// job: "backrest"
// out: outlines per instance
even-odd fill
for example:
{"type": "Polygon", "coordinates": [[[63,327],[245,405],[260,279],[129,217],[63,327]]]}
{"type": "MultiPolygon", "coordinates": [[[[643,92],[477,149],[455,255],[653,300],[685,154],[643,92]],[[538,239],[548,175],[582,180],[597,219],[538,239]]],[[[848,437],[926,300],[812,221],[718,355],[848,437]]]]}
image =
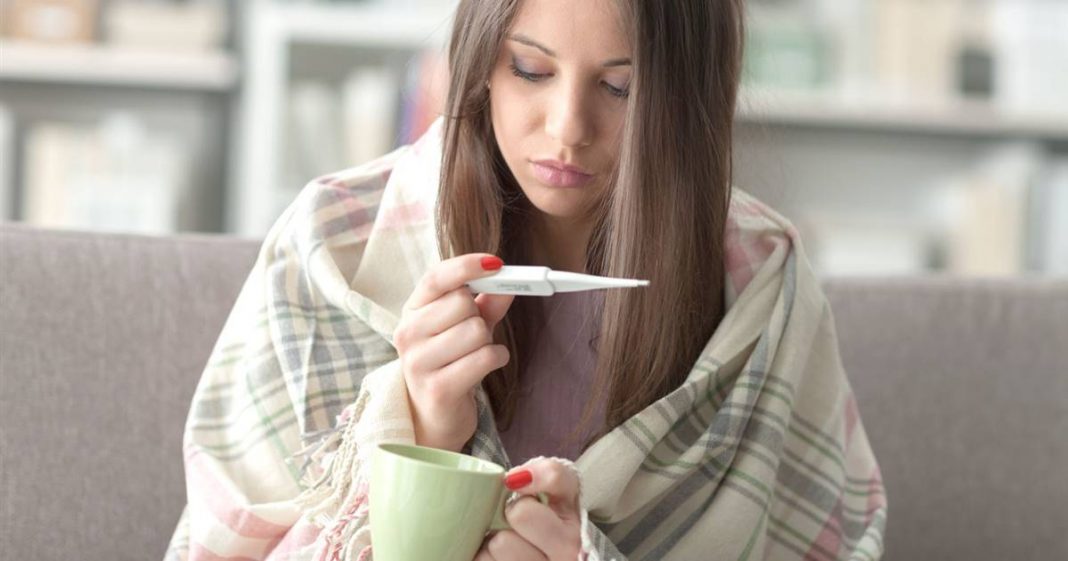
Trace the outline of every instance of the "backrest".
{"type": "Polygon", "coordinates": [[[904,278],[900,279],[837,279],[824,284],[835,318],[843,362],[858,397],[861,416],[884,476],[889,502],[886,560],[945,560],[1068,559],[1068,357],[1068,279],[1002,279],[904,278]]]}
{"type": "Polygon", "coordinates": [[[236,296],[255,259],[259,243],[209,237],[158,238],[45,231],[0,224],[0,530],[3,559],[145,560],[161,558],[185,501],[181,440],[192,392],[236,296]]]}
{"type": "MultiPolygon", "coordinates": [[[[0,535],[4,536],[4,558],[141,560],[161,557],[185,501],[180,438],[193,389],[234,300],[255,259],[259,242],[202,236],[165,238],[56,232],[0,224],[0,535]]],[[[1068,280],[906,278],[898,279],[833,279],[824,284],[835,317],[843,361],[858,397],[862,418],[880,464],[890,497],[886,560],[982,560],[1068,558],[1068,479],[1064,475],[1068,453],[1068,280]]]]}

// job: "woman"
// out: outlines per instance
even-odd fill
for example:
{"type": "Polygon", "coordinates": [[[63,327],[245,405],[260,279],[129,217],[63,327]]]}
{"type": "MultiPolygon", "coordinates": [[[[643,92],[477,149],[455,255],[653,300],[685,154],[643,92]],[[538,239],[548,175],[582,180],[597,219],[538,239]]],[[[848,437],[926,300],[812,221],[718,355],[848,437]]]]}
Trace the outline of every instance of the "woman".
{"type": "Polygon", "coordinates": [[[732,122],[739,79],[743,28],[742,0],[463,0],[458,7],[450,48],[450,85],[445,117],[416,143],[369,164],[311,182],[271,230],[198,387],[185,435],[189,503],[170,550],[180,559],[365,559],[371,555],[366,458],[377,442],[411,442],[473,454],[509,466],[508,485],[523,495],[548,494],[548,505],[527,497],[513,503],[506,514],[514,529],[489,535],[475,559],[878,559],[887,508],[881,480],[838,357],[833,320],[790,222],[730,184],[732,122]],[[648,288],[530,298],[470,294],[463,283],[495,272],[504,262],[652,281],[648,288]]]}

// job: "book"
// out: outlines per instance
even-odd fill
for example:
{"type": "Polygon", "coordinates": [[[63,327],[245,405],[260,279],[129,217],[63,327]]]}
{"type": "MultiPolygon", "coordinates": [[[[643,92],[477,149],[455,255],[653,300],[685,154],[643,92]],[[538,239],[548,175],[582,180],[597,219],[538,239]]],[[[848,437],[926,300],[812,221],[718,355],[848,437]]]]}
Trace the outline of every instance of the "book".
{"type": "Polygon", "coordinates": [[[448,90],[448,74],[447,61],[444,55],[434,50],[427,50],[413,57],[408,65],[403,88],[397,144],[408,144],[418,139],[443,112],[448,90]]]}
{"type": "Polygon", "coordinates": [[[906,215],[873,209],[850,209],[811,208],[799,210],[796,220],[815,270],[822,276],[859,275],[905,275],[920,274],[932,268],[936,248],[934,229],[925,217],[906,215]]]}
{"type": "Polygon", "coordinates": [[[0,103],[0,220],[10,220],[14,218],[15,178],[15,119],[12,111],[0,103]]]}
{"type": "Polygon", "coordinates": [[[38,226],[63,229],[98,230],[150,234],[164,234],[177,232],[179,207],[182,195],[188,191],[190,162],[186,147],[174,136],[150,129],[138,118],[126,112],[108,115],[99,125],[91,126],[61,122],[42,121],[34,124],[27,132],[25,158],[26,181],[21,215],[24,221],[38,226]]]}
{"type": "Polygon", "coordinates": [[[394,69],[384,66],[364,66],[354,70],[344,80],[341,93],[344,131],[345,160],[349,166],[362,164],[385,154],[394,147],[397,136],[397,116],[401,85],[394,69]]]}
{"type": "Polygon", "coordinates": [[[302,80],[292,84],[289,94],[287,130],[284,151],[286,160],[284,180],[286,185],[295,188],[303,185],[311,178],[335,171],[345,166],[346,155],[342,143],[347,134],[348,122],[343,120],[342,101],[337,88],[325,82],[314,80],[302,80]]]}
{"type": "Polygon", "coordinates": [[[1040,270],[1047,274],[1068,275],[1068,158],[1060,158],[1050,163],[1041,182],[1041,200],[1039,204],[1043,210],[1040,270]]]}
{"type": "Polygon", "coordinates": [[[955,81],[959,39],[963,30],[962,22],[966,17],[963,0],[875,0],[875,77],[881,97],[893,102],[908,103],[939,103],[952,98],[956,89],[955,81]]]}
{"type": "Polygon", "coordinates": [[[1028,269],[1030,223],[1033,219],[1034,210],[1030,204],[1032,190],[1044,166],[1044,155],[1041,149],[1029,143],[1000,145],[982,159],[978,167],[947,181],[940,195],[945,227],[946,268],[948,272],[964,275],[1004,275],[1019,274],[1028,269]]]}

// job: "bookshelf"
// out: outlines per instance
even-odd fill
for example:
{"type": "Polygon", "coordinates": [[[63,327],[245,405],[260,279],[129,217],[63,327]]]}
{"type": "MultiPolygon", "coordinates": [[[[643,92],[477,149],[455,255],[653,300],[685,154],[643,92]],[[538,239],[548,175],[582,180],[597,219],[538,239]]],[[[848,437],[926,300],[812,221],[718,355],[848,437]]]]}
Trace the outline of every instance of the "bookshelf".
{"type": "MultiPolygon", "coordinates": [[[[425,51],[444,52],[456,0],[371,0],[356,2],[249,0],[234,3],[232,51],[197,53],[136,52],[102,45],[55,47],[0,40],[0,99],[13,111],[0,130],[8,146],[18,145],[28,119],[129,107],[168,118],[167,127],[180,128],[197,150],[191,155],[198,169],[192,180],[203,192],[185,213],[209,218],[177,224],[179,229],[220,230],[250,238],[261,238],[304,183],[315,175],[291,166],[294,151],[314,152],[323,146],[304,146],[292,134],[293,107],[300,105],[300,85],[310,81],[340,87],[354,67],[384,66],[402,72],[413,56],[425,51]]],[[[1053,169],[1068,169],[1068,114],[1019,104],[949,99],[944,96],[887,96],[836,93],[834,83],[795,90],[743,87],[737,115],[737,182],[799,222],[804,232],[807,215],[815,225],[825,209],[864,210],[870,217],[919,216],[922,202],[963,171],[977,169],[1006,146],[1017,145],[1049,157],[1053,169]]],[[[6,165],[0,189],[18,190],[24,178],[6,165]]],[[[871,234],[877,236],[912,226],[896,217],[871,234]]],[[[19,206],[10,193],[0,193],[0,212],[19,206]]],[[[312,133],[330,128],[318,122],[304,128],[312,133]]],[[[344,165],[357,165],[361,157],[343,157],[344,165]]],[[[20,149],[8,149],[0,158],[20,155],[20,149]]],[[[902,264],[910,257],[901,245],[902,264]]],[[[346,122],[332,128],[353,128],[346,122]]]]}
{"type": "Polygon", "coordinates": [[[0,178],[0,219],[24,221],[39,227],[83,229],[162,234],[180,231],[217,231],[222,229],[223,184],[227,165],[223,139],[228,136],[229,102],[240,85],[241,63],[229,46],[230,0],[190,3],[146,3],[103,0],[91,2],[0,2],[4,26],[0,40],[0,114],[5,114],[0,154],[4,166],[0,178]]]}
{"type": "Polygon", "coordinates": [[[816,100],[784,102],[781,94],[777,101],[742,99],[735,131],[735,183],[783,213],[797,225],[817,270],[824,274],[920,274],[934,270],[965,274],[1066,273],[1068,250],[1061,226],[1068,218],[1068,129],[1062,116],[1015,115],[981,103],[938,108],[877,104],[847,106],[816,100]]]}
{"type": "MultiPolygon", "coordinates": [[[[268,0],[251,0],[245,4],[242,50],[245,54],[245,83],[238,104],[235,141],[233,148],[234,166],[227,217],[228,229],[243,236],[262,236],[301,186],[286,178],[278,166],[285,158],[285,111],[293,75],[309,69],[294,67],[298,49],[305,48],[345,49],[350,53],[354,62],[377,57],[396,67],[409,57],[427,49],[440,49],[445,45],[455,2],[421,2],[415,10],[410,2],[373,2],[346,4],[316,3],[281,3],[268,0]]],[[[322,76],[326,80],[336,80],[338,76],[322,76]]]]}
{"type": "Polygon", "coordinates": [[[0,108],[5,113],[0,156],[3,168],[0,180],[0,220],[25,221],[45,227],[96,229],[160,234],[178,231],[222,231],[226,161],[225,142],[230,101],[240,84],[241,66],[236,55],[220,46],[217,50],[168,51],[96,40],[86,43],[46,43],[3,37],[0,41],[0,108]],[[104,180],[108,165],[129,166],[136,159],[118,155],[129,142],[140,142],[140,162],[157,162],[155,170],[125,170],[125,182],[104,180]],[[46,165],[45,153],[69,155],[46,165]],[[140,181],[141,189],[123,191],[123,184],[140,181]]]}
{"type": "MultiPolygon", "coordinates": [[[[815,249],[820,238],[848,239],[855,224],[841,222],[841,216],[857,210],[866,236],[856,240],[884,244],[885,254],[868,265],[890,272],[918,272],[927,258],[917,247],[938,232],[927,232],[923,217],[933,195],[964,170],[976,169],[1007,144],[1021,144],[1036,152],[1049,152],[1059,159],[1068,154],[1068,116],[1039,111],[1030,114],[989,102],[949,99],[933,102],[931,97],[846,96],[829,89],[802,91],[745,87],[739,103],[738,182],[797,221],[815,249]],[[905,238],[898,236],[904,229],[910,230],[905,238]]],[[[396,61],[424,49],[441,49],[446,44],[452,1],[430,10],[412,10],[394,3],[336,4],[285,4],[253,1],[248,8],[244,43],[246,77],[237,136],[245,142],[234,150],[237,162],[227,223],[233,231],[246,236],[261,237],[309,176],[285,178],[278,167],[293,147],[284,135],[285,108],[295,103],[291,87],[298,78],[313,76],[327,81],[340,79],[344,66],[324,64],[322,59],[339,56],[363,63],[376,59],[396,61]]],[[[840,245],[829,250],[828,268],[840,265],[842,252],[856,249],[840,245]]],[[[1027,259],[1032,261],[1045,249],[1028,240],[1027,259]]]]}

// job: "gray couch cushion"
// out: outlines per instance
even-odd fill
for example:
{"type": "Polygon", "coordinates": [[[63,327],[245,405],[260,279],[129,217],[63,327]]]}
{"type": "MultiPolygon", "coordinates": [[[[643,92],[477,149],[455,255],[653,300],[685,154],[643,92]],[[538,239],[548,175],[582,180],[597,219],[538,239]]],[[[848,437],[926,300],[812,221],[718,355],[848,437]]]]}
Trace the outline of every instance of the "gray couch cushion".
{"type": "Polygon", "coordinates": [[[843,361],[858,396],[861,415],[884,475],[889,500],[888,560],[959,560],[1068,559],[1068,371],[1068,280],[970,280],[937,278],[933,279],[835,280],[824,285],[835,315],[843,361]]]}
{"type": "MultiPolygon", "coordinates": [[[[184,502],[180,440],[193,389],[234,298],[254,261],[258,243],[211,237],[158,238],[50,232],[0,225],[0,530],[2,559],[144,560],[160,558],[184,502]]],[[[843,360],[857,393],[864,423],[882,467],[889,494],[888,560],[983,560],[1068,558],[1068,480],[1062,474],[1068,458],[1068,338],[1068,280],[839,279],[825,285],[836,318],[843,360]]]]}
{"type": "Polygon", "coordinates": [[[184,501],[181,436],[193,389],[232,303],[255,259],[258,243],[201,237],[173,239],[37,231],[0,224],[0,488],[0,559],[144,560],[161,558],[184,501]]]}

